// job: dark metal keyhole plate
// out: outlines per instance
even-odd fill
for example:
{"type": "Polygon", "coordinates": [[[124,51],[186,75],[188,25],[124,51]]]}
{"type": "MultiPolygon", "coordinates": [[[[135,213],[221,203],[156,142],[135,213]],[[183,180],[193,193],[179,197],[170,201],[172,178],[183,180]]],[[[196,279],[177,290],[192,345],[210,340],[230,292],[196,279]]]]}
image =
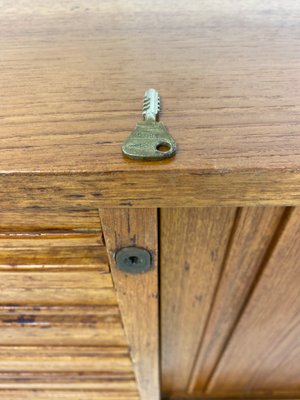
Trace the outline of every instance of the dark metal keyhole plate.
{"type": "Polygon", "coordinates": [[[133,247],[125,247],[118,250],[115,255],[116,264],[119,269],[125,272],[135,274],[143,273],[149,270],[152,266],[152,258],[151,253],[147,250],[143,248],[137,247],[131,246],[133,247]]]}

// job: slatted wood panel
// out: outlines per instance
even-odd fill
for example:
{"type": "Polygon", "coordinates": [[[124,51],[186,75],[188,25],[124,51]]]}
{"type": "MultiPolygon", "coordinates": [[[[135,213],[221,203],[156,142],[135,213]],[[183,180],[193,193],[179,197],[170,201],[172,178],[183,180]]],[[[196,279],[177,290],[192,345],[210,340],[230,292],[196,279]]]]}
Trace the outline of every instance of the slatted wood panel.
{"type": "MultiPolygon", "coordinates": [[[[291,211],[282,207],[265,208],[219,209],[173,209],[161,210],[161,238],[162,354],[162,385],[164,393],[170,395],[189,394],[193,397],[203,395],[211,377],[245,307],[269,258],[277,243],[291,211]]],[[[231,395],[221,388],[219,392],[213,391],[208,394],[224,396],[231,395]]],[[[236,349],[236,357],[244,357],[243,347],[236,349]]],[[[222,364],[225,371],[231,356],[228,350],[226,361],[222,364]]],[[[288,296],[288,286],[284,287],[288,296]]],[[[280,264],[276,266],[281,269],[284,267],[280,264]]],[[[253,336],[253,347],[256,341],[253,336]]],[[[249,333],[252,327],[248,325],[249,333]]],[[[246,367],[243,372],[247,375],[246,367]]]]}
{"type": "Polygon", "coordinates": [[[48,209],[3,210],[0,217],[0,397],[7,399],[13,398],[18,399],[97,399],[138,399],[138,395],[134,373],[128,350],[128,343],[123,327],[119,308],[109,268],[107,254],[103,242],[100,220],[97,211],[58,210],[48,209]]]}
{"type": "Polygon", "coordinates": [[[212,395],[219,393],[242,395],[250,393],[254,395],[287,396],[291,392],[300,394],[300,290],[300,208],[296,208],[292,213],[265,268],[261,277],[219,364],[208,386],[208,393],[212,395]]]}

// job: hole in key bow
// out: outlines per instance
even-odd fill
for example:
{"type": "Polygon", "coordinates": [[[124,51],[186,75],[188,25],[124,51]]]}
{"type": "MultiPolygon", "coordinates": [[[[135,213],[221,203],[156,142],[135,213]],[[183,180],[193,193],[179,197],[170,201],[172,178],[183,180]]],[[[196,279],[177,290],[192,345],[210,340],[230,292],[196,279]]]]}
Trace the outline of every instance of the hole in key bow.
{"type": "Polygon", "coordinates": [[[171,148],[170,144],[165,142],[158,144],[156,147],[157,150],[161,152],[166,152],[170,150],[171,148]]]}

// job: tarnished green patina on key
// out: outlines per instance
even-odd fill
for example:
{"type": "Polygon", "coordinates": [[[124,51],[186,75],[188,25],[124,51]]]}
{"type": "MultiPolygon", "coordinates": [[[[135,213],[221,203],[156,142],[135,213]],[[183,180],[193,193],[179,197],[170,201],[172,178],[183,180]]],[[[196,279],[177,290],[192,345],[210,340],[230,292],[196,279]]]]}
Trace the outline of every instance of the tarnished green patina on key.
{"type": "Polygon", "coordinates": [[[138,123],[131,134],[124,143],[122,147],[122,151],[125,156],[132,159],[151,160],[160,160],[174,156],[176,152],[176,143],[162,122],[158,122],[157,120],[160,109],[160,98],[158,93],[155,89],[150,89],[145,92],[144,100],[143,113],[144,121],[138,123]]]}

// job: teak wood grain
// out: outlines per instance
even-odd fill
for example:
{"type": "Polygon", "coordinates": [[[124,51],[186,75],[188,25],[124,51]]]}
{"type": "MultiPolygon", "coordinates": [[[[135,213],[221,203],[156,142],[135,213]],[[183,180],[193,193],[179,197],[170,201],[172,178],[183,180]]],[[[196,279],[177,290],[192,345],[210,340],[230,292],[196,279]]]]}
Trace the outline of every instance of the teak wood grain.
{"type": "Polygon", "coordinates": [[[56,206],[102,207],[134,205],[141,207],[187,206],[222,205],[276,204],[293,205],[300,204],[299,92],[297,83],[299,75],[300,33],[298,19],[300,5],[293,0],[265,2],[257,0],[238,2],[213,0],[197,1],[155,1],[148,4],[141,0],[118,3],[75,0],[74,4],[60,0],[48,2],[19,0],[1,4],[0,27],[1,61],[0,140],[0,206],[7,208],[17,206],[48,206],[53,202],[56,206]],[[151,85],[160,91],[163,103],[161,119],[165,122],[178,144],[178,153],[174,159],[161,162],[136,162],[122,157],[120,146],[140,118],[143,92],[151,85]]]}
{"type": "Polygon", "coordinates": [[[134,366],[140,393],[142,400],[160,400],[159,363],[159,340],[158,279],[158,232],[157,209],[103,209],[99,210],[105,242],[110,261],[111,270],[121,312],[122,318],[130,347],[130,351],[134,366]],[[152,255],[152,268],[144,274],[132,274],[121,271],[116,265],[115,254],[118,249],[130,246],[136,246],[148,249],[152,255]]]}
{"type": "Polygon", "coordinates": [[[19,232],[23,233],[25,232],[29,233],[33,232],[37,234],[42,231],[45,234],[53,234],[54,232],[76,234],[85,233],[88,235],[93,234],[97,234],[97,241],[99,244],[102,239],[101,234],[101,227],[99,224],[98,210],[89,208],[83,209],[77,209],[73,206],[69,208],[63,207],[56,209],[50,206],[54,203],[50,202],[47,207],[35,206],[36,207],[1,208],[1,214],[0,235],[9,232],[9,234],[16,234],[19,232]]]}
{"type": "Polygon", "coordinates": [[[287,211],[282,207],[253,207],[239,209],[231,241],[225,263],[209,317],[189,388],[189,392],[198,391],[204,391],[210,377],[214,369],[230,335],[234,329],[239,316],[242,312],[251,290],[264,264],[268,259],[271,246],[276,246],[276,240],[275,233],[285,221],[287,211]]]}
{"type": "Polygon", "coordinates": [[[12,389],[10,390],[2,390],[1,392],[5,400],[51,400],[55,399],[60,400],[124,400],[139,400],[139,397],[136,391],[116,392],[113,394],[108,390],[94,391],[96,390],[57,390],[54,392],[41,389],[25,390],[18,390],[12,389]]]}
{"type": "Polygon", "coordinates": [[[297,398],[299,388],[296,382],[299,375],[298,350],[297,281],[299,238],[299,209],[278,207],[220,208],[200,208],[160,209],[161,247],[161,310],[162,390],[166,398],[228,398],[234,396],[259,398],[263,396],[271,398],[275,396],[297,398]],[[280,379],[278,384],[273,384],[281,372],[285,378],[280,379]],[[251,320],[248,322],[248,308],[251,308],[251,320]],[[275,351],[274,340],[280,348],[275,351]],[[280,293],[285,293],[286,300],[282,299],[280,293]],[[242,373],[237,365],[243,365],[242,373]],[[274,286],[270,294],[270,285],[274,286]]]}
{"type": "Polygon", "coordinates": [[[300,393],[299,377],[300,353],[300,304],[299,291],[300,269],[300,209],[296,208],[292,212],[271,255],[251,298],[238,324],[215,372],[209,383],[207,391],[212,396],[226,393],[227,396],[235,395],[247,395],[258,396],[263,395],[284,397],[292,393],[300,393]]]}
{"type": "Polygon", "coordinates": [[[227,208],[214,207],[206,208],[161,209],[161,216],[161,340],[162,390],[165,395],[170,395],[175,392],[187,392],[200,341],[210,309],[216,285],[223,267],[223,261],[233,225],[236,211],[234,208],[227,208]]]}
{"type": "Polygon", "coordinates": [[[28,346],[24,347],[18,346],[0,346],[0,371],[23,371],[32,372],[41,370],[48,371],[62,372],[67,371],[78,371],[95,372],[100,370],[104,372],[109,372],[113,368],[115,372],[129,371],[131,367],[131,363],[128,354],[127,346],[103,347],[82,347],[61,346],[49,347],[45,346],[41,347],[28,346]]]}
{"type": "Polygon", "coordinates": [[[107,253],[104,246],[101,226],[98,211],[69,209],[56,210],[49,208],[4,210],[0,211],[0,397],[6,399],[42,398],[73,399],[109,399],[113,398],[138,399],[137,386],[127,340],[122,323],[120,311],[108,263],[107,253]]]}
{"type": "Polygon", "coordinates": [[[300,206],[300,103],[299,84],[300,36],[300,3],[296,1],[171,0],[83,1],[0,0],[0,378],[0,399],[13,400],[158,400],[160,395],[159,373],[161,369],[163,395],[192,398],[235,397],[256,397],[299,398],[300,348],[299,264],[300,210],[283,206],[300,206]],[[143,92],[153,86],[162,94],[161,118],[177,142],[178,150],[175,158],[159,162],[141,162],[124,159],[120,147],[141,117],[143,92]],[[126,275],[116,268],[113,254],[120,246],[136,245],[148,248],[154,256],[154,268],[143,276],[126,275]],[[161,366],[159,360],[159,322],[161,329],[161,366]],[[273,206],[269,208],[244,208],[257,205],[273,206]],[[162,271],[158,274],[159,247],[162,271]]]}

